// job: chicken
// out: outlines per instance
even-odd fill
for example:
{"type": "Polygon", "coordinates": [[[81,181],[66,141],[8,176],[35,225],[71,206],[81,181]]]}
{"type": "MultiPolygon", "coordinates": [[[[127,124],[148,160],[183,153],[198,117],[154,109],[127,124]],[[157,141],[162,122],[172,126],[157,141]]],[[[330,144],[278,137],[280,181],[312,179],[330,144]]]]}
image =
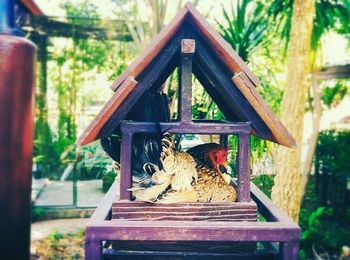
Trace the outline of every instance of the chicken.
{"type": "Polygon", "coordinates": [[[197,177],[196,162],[190,154],[179,150],[174,149],[172,139],[170,133],[164,133],[162,141],[162,150],[160,160],[163,168],[161,169],[156,165],[150,163],[146,163],[143,168],[143,171],[147,174],[144,176],[151,176],[140,180],[133,178],[134,182],[133,187],[128,191],[132,191],[136,200],[142,201],[153,202],[163,193],[167,192],[169,186],[173,192],[188,192],[193,191],[192,183],[197,181],[197,177]]]}
{"type": "MultiPolygon", "coordinates": [[[[237,194],[235,189],[231,184],[231,178],[229,174],[226,174],[227,156],[227,149],[215,143],[211,143],[207,144],[199,145],[188,150],[185,154],[192,155],[196,163],[196,168],[198,177],[197,180],[192,182],[193,189],[188,189],[181,191],[176,190],[172,188],[162,195],[157,202],[162,203],[191,202],[234,202],[237,198],[237,194]]],[[[182,178],[182,174],[176,174],[177,178],[182,178]]],[[[181,159],[177,160],[181,163],[181,159]]]]}
{"type": "Polygon", "coordinates": [[[169,133],[165,133],[162,142],[162,148],[161,159],[163,166],[164,170],[172,176],[171,185],[172,190],[177,191],[188,191],[193,190],[192,183],[197,181],[197,177],[196,163],[193,157],[188,153],[180,150],[174,149],[174,147],[171,135],[169,133]]]}
{"type": "Polygon", "coordinates": [[[136,200],[141,201],[149,202],[153,202],[157,200],[158,196],[162,193],[167,189],[171,182],[171,175],[164,171],[165,170],[160,170],[158,166],[150,163],[144,165],[144,171],[148,173],[152,177],[142,180],[138,183],[134,183],[133,187],[127,190],[131,191],[136,200]]]}
{"type": "Polygon", "coordinates": [[[224,147],[216,143],[208,143],[199,145],[191,148],[186,151],[193,156],[198,166],[199,165],[204,165],[211,169],[213,169],[221,173],[225,181],[229,184],[231,183],[231,178],[229,174],[227,174],[227,162],[228,150],[224,147]]]}
{"type": "Polygon", "coordinates": [[[144,171],[148,173],[151,177],[138,182],[131,190],[136,199],[141,201],[154,202],[166,204],[184,202],[234,202],[237,197],[236,190],[231,184],[231,177],[226,173],[227,155],[227,149],[217,144],[213,143],[205,144],[194,147],[185,152],[174,148],[172,138],[169,133],[164,133],[162,141],[162,149],[160,161],[163,167],[160,171],[158,166],[150,164],[144,165],[144,171]]]}

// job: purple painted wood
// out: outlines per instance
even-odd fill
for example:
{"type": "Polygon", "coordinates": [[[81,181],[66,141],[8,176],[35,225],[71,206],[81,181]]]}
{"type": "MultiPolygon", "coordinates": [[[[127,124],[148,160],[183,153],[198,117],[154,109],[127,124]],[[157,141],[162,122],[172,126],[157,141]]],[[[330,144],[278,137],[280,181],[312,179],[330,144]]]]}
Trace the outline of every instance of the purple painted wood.
{"type": "Polygon", "coordinates": [[[250,148],[249,141],[249,135],[247,134],[239,134],[238,151],[238,169],[237,192],[237,201],[242,202],[246,202],[250,201],[250,169],[249,165],[250,161],[249,157],[250,155],[249,146],[250,148]]]}
{"type": "Polygon", "coordinates": [[[91,240],[86,239],[84,247],[85,247],[85,259],[87,260],[91,260],[102,259],[102,241],[97,241],[91,240]]]}
{"type": "MultiPolygon", "coordinates": [[[[111,240],[140,241],[148,240],[153,241],[157,240],[162,241],[256,241],[278,241],[283,242],[298,241],[300,234],[300,228],[267,198],[256,186],[252,184],[252,197],[257,204],[259,209],[265,209],[261,215],[266,219],[273,219],[274,222],[214,222],[192,221],[138,221],[116,220],[111,221],[106,218],[109,214],[112,205],[117,193],[117,185],[115,182],[112,186],[88,223],[86,231],[86,241],[94,241],[92,242],[111,240]]],[[[296,252],[298,243],[288,244],[284,252],[296,252]]],[[[94,249],[87,244],[86,249],[91,254],[97,255],[98,253],[93,253],[94,249]]],[[[287,259],[298,259],[292,256],[287,259]]]]}
{"type": "Polygon", "coordinates": [[[197,207],[213,207],[226,208],[230,208],[230,207],[239,209],[252,208],[256,209],[256,203],[251,201],[251,202],[229,203],[209,203],[211,202],[203,203],[199,202],[191,203],[175,203],[169,204],[151,203],[135,201],[128,202],[121,201],[117,201],[112,204],[112,209],[116,209],[121,206],[124,207],[138,208],[139,207],[145,208],[149,207],[156,208],[172,208],[174,207],[188,209],[186,208],[197,207]]]}
{"type": "Polygon", "coordinates": [[[266,220],[270,222],[285,222],[294,224],[296,226],[292,220],[279,208],[253,183],[250,184],[251,188],[251,196],[252,198],[257,204],[259,212],[263,215],[266,220]]]}
{"type": "Polygon", "coordinates": [[[236,222],[232,221],[220,222],[196,221],[133,221],[118,219],[119,220],[108,221],[104,223],[98,223],[94,226],[90,227],[90,231],[96,239],[103,240],[126,240],[141,241],[145,240],[154,241],[280,241],[284,242],[289,241],[296,241],[300,238],[296,234],[295,230],[291,229],[289,225],[281,223],[261,222],[236,222]]]}
{"type": "Polygon", "coordinates": [[[124,132],[122,129],[121,143],[120,162],[121,160],[120,179],[120,200],[131,200],[131,192],[127,190],[127,189],[131,188],[132,184],[132,168],[131,170],[132,165],[131,160],[132,160],[131,156],[132,154],[132,139],[133,133],[129,132],[124,130],[124,132]]]}
{"type": "Polygon", "coordinates": [[[179,113],[181,122],[190,122],[192,119],[192,59],[194,52],[195,41],[188,39],[183,39],[181,43],[181,59],[179,69],[179,113]]]}
{"type": "Polygon", "coordinates": [[[257,221],[257,207],[254,202],[244,203],[187,203],[165,204],[154,204],[139,202],[115,202],[112,207],[112,219],[143,220],[155,220],[160,221],[171,220],[184,221],[182,220],[203,221],[257,221]]]}
{"type": "Polygon", "coordinates": [[[98,239],[94,236],[94,232],[91,232],[90,227],[94,226],[97,223],[103,221],[109,221],[110,217],[110,206],[113,202],[117,200],[118,196],[118,186],[117,182],[114,182],[93,214],[90,219],[87,225],[86,231],[85,242],[85,259],[90,260],[100,259],[102,251],[102,239],[98,239]]]}
{"type": "Polygon", "coordinates": [[[121,128],[122,132],[139,133],[147,133],[158,132],[160,127],[162,132],[168,131],[172,133],[187,133],[210,134],[216,133],[237,134],[249,134],[251,129],[250,122],[238,123],[207,123],[185,122],[163,122],[159,123],[159,126],[155,123],[149,122],[143,122],[123,121],[121,124],[121,128]]]}
{"type": "Polygon", "coordinates": [[[279,256],[281,260],[298,259],[299,259],[299,240],[295,241],[291,241],[280,243],[280,245],[279,256]]]}

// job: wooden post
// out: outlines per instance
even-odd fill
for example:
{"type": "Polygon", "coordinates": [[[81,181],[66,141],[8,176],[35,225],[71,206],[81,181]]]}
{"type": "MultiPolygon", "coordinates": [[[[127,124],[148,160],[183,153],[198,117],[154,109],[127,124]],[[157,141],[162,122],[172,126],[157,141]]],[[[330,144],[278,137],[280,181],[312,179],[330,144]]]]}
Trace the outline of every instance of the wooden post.
{"type": "Polygon", "coordinates": [[[121,142],[120,160],[121,164],[120,175],[120,200],[131,200],[131,192],[127,190],[127,189],[131,188],[132,184],[132,138],[133,134],[130,132],[126,132],[122,131],[121,142]]]}
{"type": "Polygon", "coordinates": [[[238,202],[249,202],[250,200],[250,169],[249,164],[250,158],[249,160],[250,155],[249,146],[249,134],[239,134],[238,149],[238,194],[237,198],[238,202]]]}
{"type": "Polygon", "coordinates": [[[195,41],[191,39],[183,39],[181,42],[181,60],[179,68],[179,75],[180,73],[179,82],[179,89],[180,87],[179,93],[180,97],[179,98],[179,114],[181,122],[190,122],[192,119],[192,104],[191,106],[192,98],[192,58],[195,51],[195,41]]]}
{"type": "Polygon", "coordinates": [[[102,259],[102,245],[101,241],[96,241],[92,239],[94,238],[87,238],[85,242],[85,259],[87,260],[91,260],[102,259]]]}
{"type": "Polygon", "coordinates": [[[284,260],[294,259],[298,259],[299,249],[299,241],[289,241],[287,242],[281,242],[280,244],[279,259],[284,260]]]}
{"type": "Polygon", "coordinates": [[[14,26],[14,1],[2,0],[0,3],[0,17],[2,17],[0,23],[0,212],[0,228],[1,232],[0,245],[1,259],[29,259],[31,204],[32,155],[33,145],[33,121],[34,87],[35,49],[35,45],[31,42],[19,36],[18,30],[14,26]]]}

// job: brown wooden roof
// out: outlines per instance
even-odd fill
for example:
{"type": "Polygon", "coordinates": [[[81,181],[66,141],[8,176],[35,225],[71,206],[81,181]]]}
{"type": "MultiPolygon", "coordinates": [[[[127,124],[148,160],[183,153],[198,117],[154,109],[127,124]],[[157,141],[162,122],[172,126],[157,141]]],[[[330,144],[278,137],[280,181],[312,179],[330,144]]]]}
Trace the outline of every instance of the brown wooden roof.
{"type": "Polygon", "coordinates": [[[100,131],[111,115],[119,106],[125,98],[137,85],[136,79],[140,74],[153,60],[159,52],[169,41],[176,33],[183,23],[185,19],[190,19],[196,27],[198,31],[207,41],[214,52],[232,73],[232,75],[236,75],[232,79],[233,82],[241,92],[268,127],[272,134],[271,140],[282,145],[289,147],[295,146],[295,141],[289,133],[276,117],[265,101],[260,96],[255,88],[260,82],[243,61],[227,42],[221,37],[195,8],[191,3],[187,3],[173,19],[151,42],[138,58],[120,76],[111,86],[115,93],[80,137],[78,141],[78,145],[85,145],[99,138],[100,131]]]}
{"type": "Polygon", "coordinates": [[[44,15],[44,13],[42,11],[33,0],[21,0],[21,2],[29,11],[31,13],[35,15],[44,15]]]}

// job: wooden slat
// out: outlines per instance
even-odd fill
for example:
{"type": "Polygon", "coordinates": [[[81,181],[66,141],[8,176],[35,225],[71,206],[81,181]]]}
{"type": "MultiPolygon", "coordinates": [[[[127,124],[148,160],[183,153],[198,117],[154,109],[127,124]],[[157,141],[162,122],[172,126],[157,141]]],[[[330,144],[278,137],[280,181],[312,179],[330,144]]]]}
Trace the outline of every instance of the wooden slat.
{"type": "Polygon", "coordinates": [[[255,86],[259,86],[261,84],[259,80],[251,71],[245,63],[227,42],[223,38],[206,20],[196,9],[192,3],[187,2],[185,6],[188,9],[195,24],[203,35],[205,36],[211,45],[213,50],[223,61],[233,73],[243,71],[249,78],[255,86]]]}
{"type": "Polygon", "coordinates": [[[100,130],[109,118],[125,99],[134,88],[137,84],[137,81],[133,77],[129,76],[123,83],[118,90],[114,94],[111,99],[107,102],[99,113],[96,117],[85,130],[78,140],[77,145],[84,145],[94,141],[100,130]]]}
{"type": "Polygon", "coordinates": [[[256,211],[257,208],[233,208],[215,207],[214,209],[210,207],[206,208],[197,208],[175,207],[177,208],[171,207],[113,207],[112,210],[113,213],[124,212],[168,212],[172,214],[186,214],[189,212],[195,212],[206,214],[209,212],[211,214],[216,214],[215,212],[219,213],[222,212],[237,212],[235,213],[244,212],[252,212],[256,211]]]}
{"type": "Polygon", "coordinates": [[[255,203],[191,203],[165,204],[152,204],[141,202],[119,202],[113,203],[112,212],[112,219],[116,220],[119,219],[125,219],[135,221],[151,221],[149,220],[168,221],[172,220],[177,221],[253,221],[257,221],[257,208],[255,203]]]}
{"type": "Polygon", "coordinates": [[[156,56],[161,49],[165,46],[170,39],[174,35],[181,25],[188,11],[186,8],[182,8],[179,12],[171,21],[168,25],[164,27],[158,35],[152,39],[151,43],[147,47],[147,48],[142,51],[142,55],[139,56],[119,77],[112,85],[111,88],[115,92],[124,81],[127,77],[131,76],[135,78],[145,69],[156,56]]]}
{"type": "Polygon", "coordinates": [[[256,221],[256,214],[233,215],[211,216],[199,216],[195,215],[189,216],[178,216],[162,215],[160,214],[156,216],[144,215],[140,215],[130,214],[128,215],[118,215],[113,217],[112,221],[116,219],[125,219],[131,221],[213,221],[217,222],[228,221],[256,221]]]}
{"type": "Polygon", "coordinates": [[[232,81],[247,99],[252,106],[255,110],[268,126],[272,133],[277,143],[284,145],[291,148],[296,146],[296,143],[294,139],[288,131],[284,126],[277,118],[272,110],[265,101],[259,94],[256,89],[244,73],[237,73],[232,77],[232,81]]]}
{"type": "Polygon", "coordinates": [[[202,203],[198,202],[194,203],[176,203],[170,204],[152,203],[133,201],[117,201],[112,204],[112,207],[167,207],[172,208],[183,207],[187,208],[188,207],[218,207],[231,208],[229,207],[236,208],[252,208],[256,207],[256,206],[255,202],[251,201],[252,202],[245,202],[223,203],[202,203]]]}

